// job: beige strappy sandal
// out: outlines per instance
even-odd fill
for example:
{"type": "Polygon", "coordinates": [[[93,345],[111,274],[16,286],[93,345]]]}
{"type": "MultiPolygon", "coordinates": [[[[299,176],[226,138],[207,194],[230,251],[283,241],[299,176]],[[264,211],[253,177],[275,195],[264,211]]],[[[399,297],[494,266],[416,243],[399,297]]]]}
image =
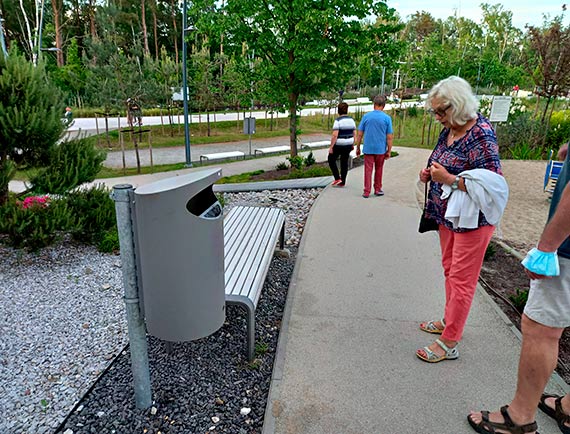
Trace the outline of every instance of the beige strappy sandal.
{"type": "Polygon", "coordinates": [[[443,343],[440,339],[436,339],[436,343],[446,352],[441,356],[430,350],[427,346],[420,349],[416,352],[417,357],[424,361],[431,363],[437,363],[444,360],[453,360],[458,359],[459,353],[457,347],[450,348],[443,343]],[[425,356],[419,352],[423,350],[425,352],[425,356]]]}
{"type": "Polygon", "coordinates": [[[444,330],[445,326],[445,321],[446,320],[442,319],[440,321],[444,328],[440,329],[434,324],[438,321],[436,320],[430,321],[423,323],[421,323],[419,327],[422,331],[433,334],[442,334],[444,330]]]}

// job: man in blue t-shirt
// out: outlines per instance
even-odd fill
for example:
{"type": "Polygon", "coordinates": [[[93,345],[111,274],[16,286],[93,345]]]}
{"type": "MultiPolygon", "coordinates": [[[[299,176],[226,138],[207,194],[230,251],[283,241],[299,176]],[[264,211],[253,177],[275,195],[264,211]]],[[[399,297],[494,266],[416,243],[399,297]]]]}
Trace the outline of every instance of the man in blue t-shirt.
{"type": "MultiPolygon", "coordinates": [[[[555,419],[561,431],[566,434],[570,432],[570,393],[563,396],[543,393],[547,383],[557,364],[559,341],[565,328],[570,326],[570,156],[558,154],[560,158],[565,160],[552,198],[548,222],[540,238],[537,248],[538,262],[545,263],[557,257],[560,271],[558,276],[548,277],[526,268],[531,266],[527,264],[524,269],[532,280],[528,298],[522,318],[522,333],[523,337],[520,357],[517,387],[513,401],[499,412],[489,413],[486,421],[481,412],[472,412],[468,417],[469,423],[480,433],[496,432],[495,430],[514,432],[516,427],[520,427],[519,432],[534,432],[538,429],[535,420],[537,406],[548,415],[555,419]],[[508,417],[515,426],[506,427],[508,417]]],[[[568,151],[566,146],[562,151],[568,151]]]]}
{"type": "Polygon", "coordinates": [[[364,186],[363,197],[368,198],[370,194],[372,185],[372,173],[374,169],[374,195],[379,196],[385,195],[382,189],[382,178],[384,161],[390,157],[393,139],[392,119],[383,111],[386,101],[386,97],[378,95],[374,99],[374,110],[364,115],[359,125],[355,142],[357,156],[361,155],[360,145],[364,135],[364,145],[363,149],[364,157],[364,186]]]}

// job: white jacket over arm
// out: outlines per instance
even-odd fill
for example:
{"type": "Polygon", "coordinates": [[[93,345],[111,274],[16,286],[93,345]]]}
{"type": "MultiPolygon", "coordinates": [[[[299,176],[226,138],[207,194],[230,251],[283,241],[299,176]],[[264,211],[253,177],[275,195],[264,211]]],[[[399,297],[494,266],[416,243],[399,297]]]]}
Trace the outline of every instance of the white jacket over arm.
{"type": "Polygon", "coordinates": [[[449,197],[445,217],[446,219],[452,222],[454,228],[458,228],[473,229],[478,227],[478,220],[480,210],[491,225],[497,225],[501,219],[508,200],[509,189],[504,177],[492,171],[485,169],[474,169],[461,172],[458,176],[463,177],[467,193],[460,190],[452,190],[449,185],[443,185],[443,189],[442,200],[449,197]]]}

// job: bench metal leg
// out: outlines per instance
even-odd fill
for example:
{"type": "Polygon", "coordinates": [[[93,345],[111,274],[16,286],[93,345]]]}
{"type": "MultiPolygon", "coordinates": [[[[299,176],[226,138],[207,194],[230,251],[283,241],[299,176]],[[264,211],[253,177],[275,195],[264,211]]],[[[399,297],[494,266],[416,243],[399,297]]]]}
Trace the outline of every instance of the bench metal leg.
{"type": "Polygon", "coordinates": [[[165,345],[165,349],[167,354],[172,354],[173,350],[173,343],[169,341],[165,341],[164,343],[165,345]]]}
{"type": "Polygon", "coordinates": [[[246,308],[247,316],[247,349],[248,359],[250,362],[253,361],[255,352],[255,311],[250,309],[249,307],[243,306],[246,308]]]}
{"type": "Polygon", "coordinates": [[[283,250],[284,248],[285,229],[285,224],[283,223],[280,234],[280,249],[283,250]]]}

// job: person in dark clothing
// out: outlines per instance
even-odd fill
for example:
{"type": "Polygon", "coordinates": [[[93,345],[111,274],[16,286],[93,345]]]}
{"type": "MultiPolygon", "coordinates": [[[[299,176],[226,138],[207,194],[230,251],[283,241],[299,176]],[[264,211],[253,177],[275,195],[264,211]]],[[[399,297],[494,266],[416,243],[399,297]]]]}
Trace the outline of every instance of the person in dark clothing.
{"type": "Polygon", "coordinates": [[[328,162],[334,178],[332,185],[335,187],[344,187],[346,182],[350,152],[353,150],[354,139],[356,130],[356,125],[354,119],[347,115],[348,111],[348,104],[343,102],[338,105],[338,111],[339,117],[334,121],[330,147],[329,146],[328,162]],[[337,161],[340,157],[340,176],[337,165],[337,161]]]}

